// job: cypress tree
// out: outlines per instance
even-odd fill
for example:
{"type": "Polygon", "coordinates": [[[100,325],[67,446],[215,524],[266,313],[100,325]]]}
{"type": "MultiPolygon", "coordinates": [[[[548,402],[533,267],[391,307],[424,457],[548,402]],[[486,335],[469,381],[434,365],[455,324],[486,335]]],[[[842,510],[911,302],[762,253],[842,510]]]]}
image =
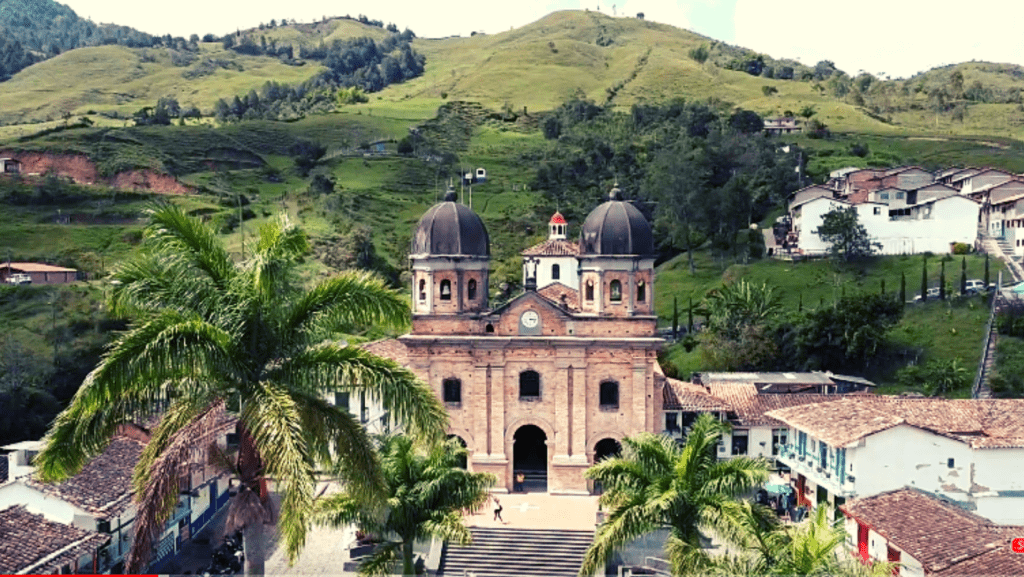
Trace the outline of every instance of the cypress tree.
{"type": "Polygon", "coordinates": [[[926,259],[923,259],[922,271],[921,284],[920,294],[922,303],[927,301],[927,290],[928,286],[927,275],[927,264],[926,259]]]}
{"type": "Polygon", "coordinates": [[[672,335],[674,341],[678,338],[678,323],[679,319],[678,312],[677,296],[675,294],[673,297],[673,310],[672,331],[672,335]]]}
{"type": "Polygon", "coordinates": [[[905,272],[901,272],[901,276],[900,291],[899,295],[901,304],[906,304],[906,281],[905,272]]]}
{"type": "Polygon", "coordinates": [[[939,290],[939,300],[945,300],[946,296],[945,286],[945,282],[944,261],[941,261],[940,265],[939,290]]]}
{"type": "Polygon", "coordinates": [[[798,310],[798,312],[802,312],[803,308],[802,297],[802,293],[799,293],[798,310]]]}
{"type": "Polygon", "coordinates": [[[966,262],[966,257],[963,257],[961,267],[960,291],[960,295],[964,296],[966,292],[967,281],[966,262]]]}
{"type": "Polygon", "coordinates": [[[883,277],[880,281],[880,293],[883,297],[886,293],[886,285],[885,280],[883,277]]]}
{"type": "Polygon", "coordinates": [[[984,280],[986,292],[988,290],[988,286],[990,282],[989,257],[988,253],[985,254],[984,269],[984,280]]]}
{"type": "Polygon", "coordinates": [[[688,318],[688,334],[692,334],[694,329],[693,312],[693,304],[692,297],[693,296],[689,297],[688,318]]]}

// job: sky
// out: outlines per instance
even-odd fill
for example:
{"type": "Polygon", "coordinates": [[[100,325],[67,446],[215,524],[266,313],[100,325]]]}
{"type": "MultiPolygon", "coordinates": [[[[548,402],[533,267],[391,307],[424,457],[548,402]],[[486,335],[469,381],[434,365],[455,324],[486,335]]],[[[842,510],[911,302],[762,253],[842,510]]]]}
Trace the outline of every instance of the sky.
{"type": "Polygon", "coordinates": [[[478,0],[441,0],[434,2],[403,0],[377,0],[371,3],[346,0],[292,0],[283,3],[260,0],[182,0],[166,4],[117,0],[62,0],[82,17],[134,27],[155,35],[221,34],[284,18],[306,22],[326,16],[360,15],[411,29],[420,37],[468,36],[471,32],[497,33],[533,22],[556,10],[585,8],[619,16],[633,16],[643,11],[646,19],[669,24],[779,58],[792,58],[809,65],[826,58],[851,75],[864,71],[882,77],[903,78],[940,65],[976,60],[1024,64],[1024,34],[1020,34],[1020,22],[1024,21],[1024,3],[1017,0],[981,0],[969,3],[942,0],[656,0],[528,0],[485,2],[478,0]]]}

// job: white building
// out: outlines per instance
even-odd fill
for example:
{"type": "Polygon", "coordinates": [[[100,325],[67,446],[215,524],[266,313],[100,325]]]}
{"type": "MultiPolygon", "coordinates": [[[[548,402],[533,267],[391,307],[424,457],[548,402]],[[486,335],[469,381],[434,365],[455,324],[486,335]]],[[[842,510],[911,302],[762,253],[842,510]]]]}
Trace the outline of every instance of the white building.
{"type": "Polygon", "coordinates": [[[989,520],[969,512],[951,503],[916,489],[903,488],[864,498],[854,500],[841,507],[846,518],[847,544],[864,561],[887,561],[900,564],[895,574],[904,577],[945,576],[967,577],[1024,575],[1024,555],[1013,551],[1013,539],[1020,536],[1020,527],[993,525],[989,520]]]}
{"type": "Polygon", "coordinates": [[[831,506],[842,504],[847,498],[869,496],[907,486],[922,489],[953,500],[995,522],[1024,525],[1024,477],[1016,473],[1024,459],[1024,400],[957,400],[860,395],[825,403],[770,411],[767,415],[787,424],[789,442],[778,459],[791,468],[799,501],[811,507],[823,502],[831,506]]]}
{"type": "Polygon", "coordinates": [[[939,254],[949,253],[953,243],[964,243],[973,246],[977,233],[980,206],[977,202],[962,196],[951,196],[933,199],[910,205],[893,196],[883,200],[881,194],[896,195],[900,190],[885,189],[873,192],[879,200],[852,204],[844,200],[822,197],[814,198],[791,208],[792,227],[797,236],[797,246],[804,255],[825,255],[830,247],[816,232],[823,222],[824,215],[834,210],[852,208],[857,211],[859,223],[864,227],[873,242],[881,244],[878,254],[914,254],[928,252],[939,254]]]}

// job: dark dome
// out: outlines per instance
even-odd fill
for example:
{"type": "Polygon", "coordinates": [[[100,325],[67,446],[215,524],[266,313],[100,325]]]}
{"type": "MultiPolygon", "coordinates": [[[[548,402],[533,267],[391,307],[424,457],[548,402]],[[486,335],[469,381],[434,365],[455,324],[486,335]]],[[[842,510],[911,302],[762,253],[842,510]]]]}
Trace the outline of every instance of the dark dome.
{"type": "Polygon", "coordinates": [[[652,230],[646,219],[638,209],[628,202],[618,200],[618,189],[612,189],[609,200],[595,208],[587,217],[581,229],[581,238],[580,255],[651,255],[655,253],[652,230]]]}
{"type": "Polygon", "coordinates": [[[468,207],[454,201],[455,195],[450,192],[446,196],[444,201],[433,206],[420,219],[413,237],[411,255],[427,254],[434,255],[489,256],[489,236],[481,218],[468,207]]]}

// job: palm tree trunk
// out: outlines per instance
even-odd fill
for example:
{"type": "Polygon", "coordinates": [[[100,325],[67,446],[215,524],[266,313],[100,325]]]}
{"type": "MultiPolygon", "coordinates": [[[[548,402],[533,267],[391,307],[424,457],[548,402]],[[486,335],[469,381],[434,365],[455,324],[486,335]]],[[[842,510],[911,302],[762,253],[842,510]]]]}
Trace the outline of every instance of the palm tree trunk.
{"type": "Polygon", "coordinates": [[[413,539],[404,539],[402,546],[403,556],[403,575],[408,576],[415,575],[415,569],[413,563],[413,539]]]}
{"type": "Polygon", "coordinates": [[[256,522],[248,524],[243,532],[243,545],[245,561],[244,571],[246,576],[254,576],[263,575],[265,571],[265,551],[264,524],[260,522],[256,522]]]}

